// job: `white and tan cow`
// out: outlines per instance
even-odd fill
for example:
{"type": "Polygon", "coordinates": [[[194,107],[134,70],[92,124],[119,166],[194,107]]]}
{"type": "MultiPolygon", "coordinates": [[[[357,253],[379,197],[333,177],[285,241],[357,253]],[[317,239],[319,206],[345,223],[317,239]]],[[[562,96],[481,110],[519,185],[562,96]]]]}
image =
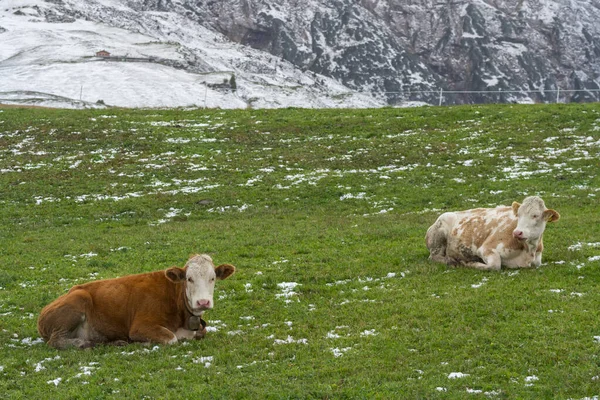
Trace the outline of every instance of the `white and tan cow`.
{"type": "Polygon", "coordinates": [[[71,347],[87,348],[101,343],[121,345],[131,342],[170,344],[182,339],[203,338],[206,332],[205,324],[201,317],[204,311],[212,308],[214,304],[213,296],[215,281],[225,279],[235,272],[235,267],[228,264],[221,264],[216,269],[210,256],[204,254],[191,256],[184,268],[172,267],[166,270],[126,276],[119,278],[95,281],[75,286],[43,309],[40,314],[37,325],[39,334],[50,346],[60,349],[71,347]]]}
{"type": "Polygon", "coordinates": [[[428,230],[426,236],[426,244],[430,252],[430,259],[450,265],[460,265],[485,270],[500,270],[501,266],[512,268],[523,268],[540,266],[543,248],[542,237],[547,222],[557,221],[561,216],[554,210],[546,208],[543,200],[536,196],[525,198],[522,205],[514,201],[512,207],[480,208],[456,212],[443,213],[428,230]]]}

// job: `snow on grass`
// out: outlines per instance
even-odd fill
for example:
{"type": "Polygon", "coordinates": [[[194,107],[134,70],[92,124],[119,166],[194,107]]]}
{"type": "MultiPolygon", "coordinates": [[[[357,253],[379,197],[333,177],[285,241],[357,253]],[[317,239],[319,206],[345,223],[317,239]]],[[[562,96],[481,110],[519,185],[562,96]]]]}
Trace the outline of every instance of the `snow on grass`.
{"type": "Polygon", "coordinates": [[[35,372],[39,372],[46,369],[47,368],[43,365],[48,362],[60,360],[61,358],[58,354],[57,356],[44,359],[34,365],[34,370],[35,372]]]}
{"type": "Polygon", "coordinates": [[[353,194],[349,193],[341,196],[340,199],[342,201],[348,199],[365,199],[366,195],[366,193],[364,192],[359,192],[361,193],[353,194]]]}
{"type": "Polygon", "coordinates": [[[122,246],[121,247],[115,248],[111,248],[110,251],[113,252],[125,252],[131,249],[130,247],[122,246]]]}
{"type": "MultiPolygon", "coordinates": [[[[398,273],[394,272],[390,272],[385,276],[381,278],[363,277],[357,277],[356,280],[359,283],[379,283],[387,279],[391,279],[397,277],[398,273]]],[[[346,279],[344,280],[340,280],[328,283],[325,285],[330,287],[342,285],[348,285],[354,281],[351,279],[346,279]]],[[[409,271],[399,272],[401,278],[404,278],[409,271]]]]}
{"type": "Polygon", "coordinates": [[[466,377],[470,375],[471,374],[467,374],[460,372],[452,372],[448,375],[448,379],[458,379],[466,377]]]}
{"type": "Polygon", "coordinates": [[[372,330],[365,330],[362,332],[360,334],[361,337],[375,336],[379,334],[375,329],[370,329],[372,330]]]}
{"type": "Polygon", "coordinates": [[[281,282],[283,283],[278,283],[277,286],[281,289],[281,293],[279,293],[274,296],[277,298],[284,298],[286,303],[287,303],[291,302],[290,297],[299,295],[298,294],[298,293],[294,291],[295,289],[301,285],[301,284],[294,282],[281,282]]]}
{"type": "MultiPolygon", "coordinates": [[[[326,334],[325,338],[330,339],[337,339],[344,337],[336,332],[338,330],[345,330],[349,328],[348,326],[344,325],[341,326],[337,326],[333,329],[335,330],[330,331],[326,334]]],[[[344,336],[345,337],[351,336],[348,334],[344,336]]]]}
{"type": "MultiPolygon", "coordinates": [[[[173,218],[179,215],[183,210],[181,209],[170,208],[165,215],[165,219],[161,219],[154,223],[149,223],[149,225],[154,226],[166,223],[170,221],[173,218]]],[[[188,216],[192,214],[191,213],[187,213],[184,215],[188,216]]]]}
{"type": "Polygon", "coordinates": [[[537,376],[533,375],[523,378],[526,383],[530,383],[538,381],[540,379],[537,376]]]}
{"type": "Polygon", "coordinates": [[[61,379],[63,378],[60,377],[56,378],[57,379],[47,381],[47,384],[54,384],[56,386],[60,385],[58,384],[63,380],[61,379]]]}
{"type": "Polygon", "coordinates": [[[472,284],[471,287],[474,288],[479,288],[485,284],[487,283],[488,279],[489,278],[485,277],[483,278],[482,278],[481,282],[480,282],[476,284],[472,284]]]}
{"type": "Polygon", "coordinates": [[[345,353],[352,349],[351,347],[345,347],[343,348],[333,348],[329,349],[332,351],[334,357],[337,358],[343,356],[344,354],[345,353]]]}
{"type": "Polygon", "coordinates": [[[209,368],[212,365],[213,361],[213,356],[202,356],[198,358],[192,360],[193,363],[198,364],[203,364],[205,368],[209,368]]]}
{"type": "Polygon", "coordinates": [[[242,212],[246,210],[251,206],[247,204],[244,204],[240,206],[229,206],[215,207],[207,210],[207,211],[213,213],[211,212],[223,213],[229,211],[235,211],[242,212]]]}
{"type": "MultiPolygon", "coordinates": [[[[91,362],[89,366],[81,366],[80,368],[81,372],[72,377],[75,378],[80,378],[86,376],[91,376],[93,371],[99,367],[96,366],[100,364],[97,362],[91,362]]],[[[66,380],[69,381],[70,379],[66,380]]]]}
{"type": "Polygon", "coordinates": [[[327,333],[326,338],[330,339],[334,339],[341,338],[341,335],[338,334],[333,331],[331,331],[327,333]]]}
{"type": "Polygon", "coordinates": [[[220,329],[225,328],[228,326],[225,324],[220,320],[213,320],[215,321],[211,321],[207,322],[207,324],[206,328],[207,332],[216,332],[220,329]]]}
{"type": "Polygon", "coordinates": [[[31,346],[44,343],[44,341],[42,338],[38,338],[34,339],[30,337],[28,337],[20,340],[19,344],[26,346],[31,346]]]}
{"type": "Polygon", "coordinates": [[[307,345],[308,343],[308,339],[304,338],[295,340],[292,336],[288,335],[289,336],[285,339],[275,339],[274,342],[275,345],[294,344],[302,344],[307,345]]]}
{"type": "Polygon", "coordinates": [[[568,247],[568,250],[572,251],[576,251],[580,250],[584,247],[592,247],[597,248],[595,247],[600,247],[600,242],[594,242],[586,243],[578,242],[568,247]]]}

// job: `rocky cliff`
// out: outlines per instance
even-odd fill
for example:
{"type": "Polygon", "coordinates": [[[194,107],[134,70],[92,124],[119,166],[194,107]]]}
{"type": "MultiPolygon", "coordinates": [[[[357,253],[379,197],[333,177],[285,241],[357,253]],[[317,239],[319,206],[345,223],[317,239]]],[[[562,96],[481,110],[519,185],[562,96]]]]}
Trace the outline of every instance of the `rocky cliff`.
{"type": "MultiPolygon", "coordinates": [[[[600,73],[600,0],[363,0],[304,1],[290,0],[228,0],[184,3],[190,18],[197,18],[234,41],[274,54],[304,69],[335,78],[353,89],[385,93],[392,103],[400,98],[429,99],[433,96],[407,92],[434,90],[440,87],[447,91],[503,91],[502,94],[482,93],[455,95],[457,102],[509,101],[555,101],[558,88],[571,100],[599,99],[594,92],[566,92],[566,90],[598,89],[600,73]]],[[[166,1],[139,1],[147,9],[168,9],[174,5],[166,1]]]]}

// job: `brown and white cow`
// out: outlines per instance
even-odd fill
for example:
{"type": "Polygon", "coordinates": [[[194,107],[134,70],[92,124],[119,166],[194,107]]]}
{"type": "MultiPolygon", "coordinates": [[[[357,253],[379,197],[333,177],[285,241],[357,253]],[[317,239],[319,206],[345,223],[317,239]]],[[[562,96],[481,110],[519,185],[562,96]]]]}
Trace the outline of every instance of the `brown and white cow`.
{"type": "Polygon", "coordinates": [[[513,202],[512,207],[480,208],[456,212],[443,213],[428,230],[426,236],[426,244],[430,252],[430,259],[450,265],[460,265],[485,270],[500,270],[502,265],[511,268],[525,268],[540,265],[543,248],[542,237],[547,222],[557,221],[561,216],[554,210],[546,208],[543,200],[535,195],[524,199],[523,204],[513,202]]]}
{"type": "Polygon", "coordinates": [[[214,304],[213,296],[215,281],[225,279],[235,272],[235,267],[224,263],[215,268],[210,256],[204,254],[191,256],[184,268],[173,267],[164,270],[90,282],[72,287],[69,292],[61,296],[42,310],[37,324],[40,335],[50,346],[60,349],[71,347],[87,348],[100,343],[121,345],[132,342],[171,344],[183,339],[201,339],[206,334],[205,324],[201,317],[204,311],[212,308],[214,304]]]}

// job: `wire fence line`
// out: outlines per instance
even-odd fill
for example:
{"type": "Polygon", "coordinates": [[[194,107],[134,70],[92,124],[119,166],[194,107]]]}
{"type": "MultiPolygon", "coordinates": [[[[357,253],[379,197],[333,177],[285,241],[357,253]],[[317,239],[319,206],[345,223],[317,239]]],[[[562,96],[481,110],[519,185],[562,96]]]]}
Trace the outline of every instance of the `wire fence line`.
{"type": "MultiPolygon", "coordinates": [[[[567,97],[570,94],[584,93],[589,94],[591,98],[574,100],[577,101],[600,101],[600,88],[592,89],[560,89],[526,90],[519,90],[515,89],[509,90],[445,90],[442,88],[434,90],[419,90],[391,91],[379,92],[387,96],[392,95],[401,96],[406,98],[410,98],[415,95],[421,95],[425,97],[434,98],[438,99],[438,105],[442,106],[445,95],[505,95],[518,94],[522,95],[533,94],[538,96],[547,97],[551,94],[553,99],[555,93],[555,103],[560,103],[561,95],[568,101],[573,101],[567,97]]],[[[530,97],[526,97],[519,100],[534,100],[530,97]]]]}
{"type": "Polygon", "coordinates": [[[388,94],[396,94],[419,93],[441,93],[439,92],[448,93],[491,93],[495,94],[510,93],[533,93],[542,94],[550,92],[550,93],[579,92],[600,92],[600,89],[562,89],[542,90],[544,91],[536,90],[446,90],[441,89],[437,90],[422,90],[400,91],[388,91],[382,92],[388,94]]]}

